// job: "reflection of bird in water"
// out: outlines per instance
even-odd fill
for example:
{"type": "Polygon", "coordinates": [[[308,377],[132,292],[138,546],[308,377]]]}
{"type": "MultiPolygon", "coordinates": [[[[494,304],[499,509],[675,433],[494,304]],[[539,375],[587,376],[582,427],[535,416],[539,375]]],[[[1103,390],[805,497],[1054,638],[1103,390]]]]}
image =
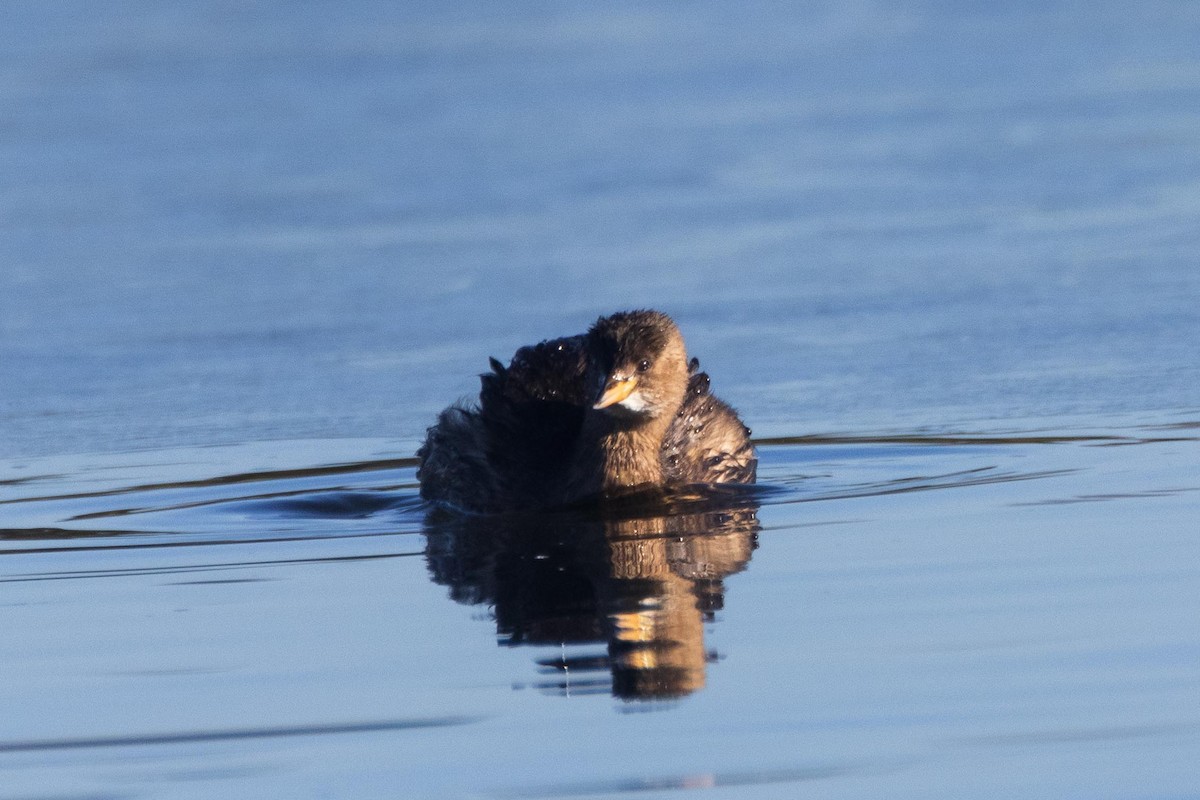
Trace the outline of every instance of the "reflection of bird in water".
{"type": "Polygon", "coordinates": [[[456,601],[491,605],[502,643],[512,646],[606,643],[606,652],[599,656],[554,657],[539,663],[559,676],[541,688],[567,693],[610,692],[623,699],[644,700],[680,697],[702,689],[711,655],[704,646],[704,625],[724,603],[724,578],[745,568],[756,545],[758,526],[753,501],[744,497],[735,507],[670,515],[601,519],[571,515],[484,517],[431,513],[426,526],[428,564],[435,581],[449,586],[456,601]]]}
{"type": "Polygon", "coordinates": [[[419,452],[422,497],[477,511],[502,511],[556,507],[584,499],[676,485],[754,482],[757,459],[748,431],[731,408],[709,393],[709,379],[687,355],[682,336],[671,318],[657,311],[633,311],[599,319],[586,334],[544,342],[518,350],[507,368],[492,359],[492,372],[484,375],[478,408],[450,407],[440,415],[419,452]]]}

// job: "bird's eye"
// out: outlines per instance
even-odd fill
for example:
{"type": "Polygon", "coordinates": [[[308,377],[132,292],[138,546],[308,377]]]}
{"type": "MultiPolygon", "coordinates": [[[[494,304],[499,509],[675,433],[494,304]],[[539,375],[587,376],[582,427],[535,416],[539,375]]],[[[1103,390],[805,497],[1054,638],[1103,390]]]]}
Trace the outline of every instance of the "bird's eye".
{"type": "Polygon", "coordinates": [[[642,359],[637,366],[637,370],[644,373],[649,370],[651,364],[648,359],[642,359]]]}

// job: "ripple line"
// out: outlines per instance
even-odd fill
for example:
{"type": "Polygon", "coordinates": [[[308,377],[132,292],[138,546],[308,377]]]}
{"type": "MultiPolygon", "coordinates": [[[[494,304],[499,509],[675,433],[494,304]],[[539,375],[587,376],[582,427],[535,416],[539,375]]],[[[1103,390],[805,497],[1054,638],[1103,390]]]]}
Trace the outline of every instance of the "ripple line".
{"type": "Polygon", "coordinates": [[[140,734],[71,738],[0,741],[0,753],[13,753],[193,743],[314,736],[447,727],[470,724],[481,721],[484,717],[449,716],[445,717],[367,721],[357,722],[250,728],[237,728],[153,734],[140,734]]]}
{"type": "Polygon", "coordinates": [[[0,583],[7,583],[136,576],[181,574],[240,569],[248,569],[310,564],[353,562],[402,558],[422,557],[426,553],[422,550],[383,553],[289,559],[279,559],[239,562],[214,563],[174,566],[105,569],[99,570],[33,573],[22,574],[0,578],[0,583]]]}
{"type": "Polygon", "coordinates": [[[416,467],[419,462],[414,456],[408,458],[386,459],[327,466],[243,473],[196,480],[142,484],[121,488],[98,491],[15,498],[0,500],[0,505],[55,500],[67,500],[114,496],[147,491],[200,488],[269,481],[326,476],[416,467]]]}

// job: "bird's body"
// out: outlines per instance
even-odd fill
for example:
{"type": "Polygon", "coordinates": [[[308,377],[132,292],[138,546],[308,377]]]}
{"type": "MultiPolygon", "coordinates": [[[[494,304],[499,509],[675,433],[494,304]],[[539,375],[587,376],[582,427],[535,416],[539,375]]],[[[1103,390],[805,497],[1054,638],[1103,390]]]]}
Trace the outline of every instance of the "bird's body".
{"type": "Polygon", "coordinates": [[[552,508],[639,490],[698,483],[753,483],[757,459],[748,431],[732,409],[709,392],[709,377],[698,370],[698,362],[687,358],[681,334],[670,317],[656,311],[634,311],[601,318],[586,334],[541,342],[518,350],[507,368],[493,359],[491,372],[483,376],[478,407],[451,406],[442,413],[418,453],[422,497],[470,510],[488,512],[552,508]]]}

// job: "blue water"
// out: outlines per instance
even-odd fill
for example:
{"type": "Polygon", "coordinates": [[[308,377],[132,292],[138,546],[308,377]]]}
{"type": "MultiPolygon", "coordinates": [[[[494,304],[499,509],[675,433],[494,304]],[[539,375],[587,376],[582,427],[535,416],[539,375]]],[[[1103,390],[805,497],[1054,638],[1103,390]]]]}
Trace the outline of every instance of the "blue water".
{"type": "Polygon", "coordinates": [[[1200,786],[1200,602],[1200,450],[1200,10],[1187,3],[694,3],[10,3],[0,16],[0,798],[678,796],[866,796],[1183,797],[1200,786]],[[671,312],[721,395],[739,410],[760,440],[762,488],[723,513],[684,510],[639,521],[446,522],[418,502],[413,453],[440,407],[476,391],[478,372],[524,343],[581,331],[598,315],[642,305],[671,312]]]}

